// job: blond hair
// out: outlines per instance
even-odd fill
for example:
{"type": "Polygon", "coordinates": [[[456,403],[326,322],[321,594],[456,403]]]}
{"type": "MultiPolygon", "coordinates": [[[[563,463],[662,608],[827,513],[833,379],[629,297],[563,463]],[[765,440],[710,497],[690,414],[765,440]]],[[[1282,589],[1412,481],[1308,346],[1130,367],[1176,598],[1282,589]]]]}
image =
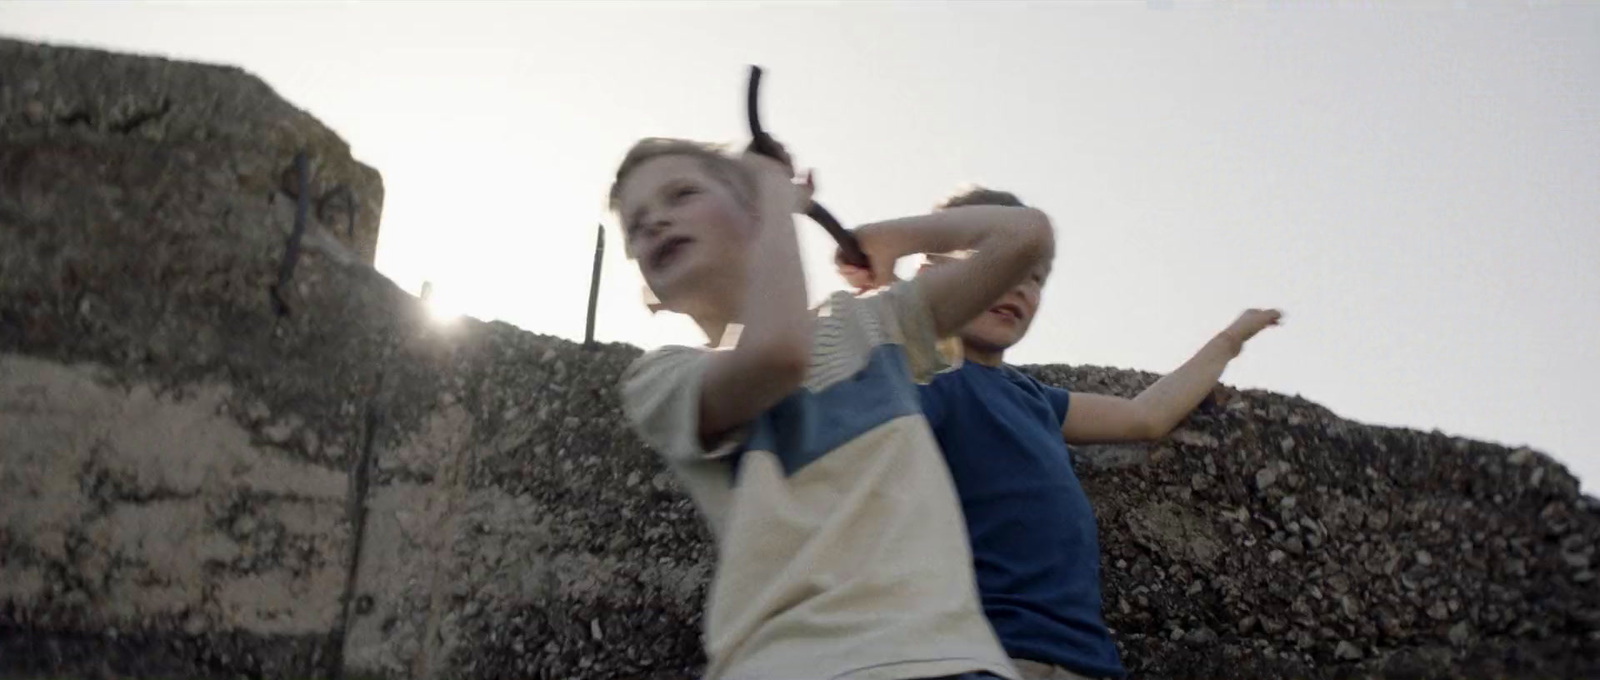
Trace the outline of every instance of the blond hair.
{"type": "Polygon", "coordinates": [[[639,140],[631,147],[618,167],[614,180],[609,192],[609,207],[614,213],[620,209],[621,190],[628,175],[648,161],[669,156],[686,156],[698,160],[709,176],[732,190],[738,200],[747,207],[753,206],[756,187],[754,180],[744,166],[731,156],[723,146],[691,140],[653,137],[639,140]]]}

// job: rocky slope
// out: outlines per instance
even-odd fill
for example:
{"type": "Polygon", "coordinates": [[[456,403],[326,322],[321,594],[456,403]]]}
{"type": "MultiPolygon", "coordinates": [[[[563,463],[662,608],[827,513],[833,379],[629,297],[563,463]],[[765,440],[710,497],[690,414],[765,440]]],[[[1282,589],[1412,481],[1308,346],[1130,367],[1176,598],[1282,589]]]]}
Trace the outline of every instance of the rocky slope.
{"type": "MultiPolygon", "coordinates": [[[[698,613],[712,558],[704,530],[668,473],[623,429],[613,383],[638,350],[618,344],[591,349],[495,323],[431,324],[413,298],[370,269],[382,184],[331,132],[239,70],[0,40],[0,676],[686,678],[698,669],[698,613]],[[288,286],[273,299],[294,220],[297,186],[286,173],[301,148],[315,160],[307,231],[288,286]],[[337,204],[341,184],[358,205],[353,229],[337,204]]],[[[1138,677],[1600,677],[1600,589],[1594,579],[1600,508],[1561,467],[1540,454],[1433,434],[1354,424],[1299,398],[1223,388],[1172,437],[1150,446],[1084,448],[1077,462],[1102,524],[1108,616],[1138,677]]],[[[1046,381],[1080,390],[1131,394],[1155,376],[1105,368],[1031,368],[1046,381]]]]}

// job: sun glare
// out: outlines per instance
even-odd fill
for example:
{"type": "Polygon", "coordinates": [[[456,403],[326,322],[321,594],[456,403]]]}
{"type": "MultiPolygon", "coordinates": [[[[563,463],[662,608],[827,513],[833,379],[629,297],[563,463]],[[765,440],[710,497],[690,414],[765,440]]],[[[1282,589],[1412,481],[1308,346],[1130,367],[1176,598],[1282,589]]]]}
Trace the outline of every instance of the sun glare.
{"type": "Polygon", "coordinates": [[[437,325],[448,325],[458,320],[461,316],[460,306],[448,294],[441,295],[431,281],[424,283],[421,295],[421,299],[432,322],[437,325]]]}

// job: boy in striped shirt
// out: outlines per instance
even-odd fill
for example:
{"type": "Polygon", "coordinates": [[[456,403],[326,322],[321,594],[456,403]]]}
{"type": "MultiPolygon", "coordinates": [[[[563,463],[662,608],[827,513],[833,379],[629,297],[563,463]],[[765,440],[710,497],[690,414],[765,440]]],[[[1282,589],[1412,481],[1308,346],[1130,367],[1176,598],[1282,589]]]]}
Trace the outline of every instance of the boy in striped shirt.
{"type": "Polygon", "coordinates": [[[879,283],[889,284],[896,259],[917,253],[975,249],[973,258],[863,297],[837,292],[816,310],[810,310],[791,216],[809,203],[809,182],[796,184],[787,164],[747,153],[737,159],[697,142],[651,139],[634,145],[618,170],[610,200],[622,223],[629,252],[663,309],[689,315],[707,335],[705,347],[664,347],[639,358],[623,376],[624,407],[633,430],[665,458],[689,491],[718,541],[718,563],[707,606],[705,637],[709,679],[894,679],[1017,676],[979,605],[957,494],[918,401],[915,384],[945,367],[934,343],[981,313],[1054,252],[1050,221],[1030,208],[982,206],[871,224],[855,230],[879,283]]]}

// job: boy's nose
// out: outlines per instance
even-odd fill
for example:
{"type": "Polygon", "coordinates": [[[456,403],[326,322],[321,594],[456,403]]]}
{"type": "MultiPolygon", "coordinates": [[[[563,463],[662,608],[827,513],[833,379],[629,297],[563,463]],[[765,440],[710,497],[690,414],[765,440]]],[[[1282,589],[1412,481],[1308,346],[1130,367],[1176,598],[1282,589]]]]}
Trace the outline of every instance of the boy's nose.
{"type": "Polygon", "coordinates": [[[647,216],[645,224],[647,230],[651,236],[657,236],[668,228],[671,224],[664,212],[653,212],[647,216]]]}
{"type": "Polygon", "coordinates": [[[1033,295],[1024,287],[1019,287],[1010,291],[1003,301],[1015,304],[1020,307],[1031,317],[1037,306],[1037,297],[1033,295]]]}

